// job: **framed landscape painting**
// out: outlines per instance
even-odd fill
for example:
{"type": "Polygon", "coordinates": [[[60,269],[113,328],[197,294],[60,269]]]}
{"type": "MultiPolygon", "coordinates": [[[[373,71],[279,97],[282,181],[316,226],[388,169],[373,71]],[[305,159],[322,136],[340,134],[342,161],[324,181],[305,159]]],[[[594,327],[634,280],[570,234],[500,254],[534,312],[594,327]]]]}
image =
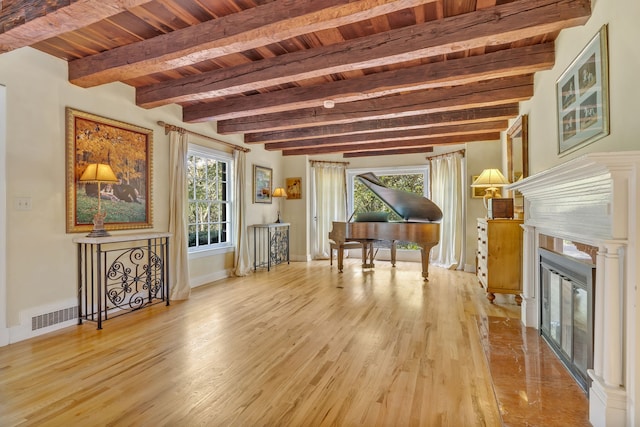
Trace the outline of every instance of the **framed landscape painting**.
{"type": "Polygon", "coordinates": [[[78,232],[91,231],[93,227],[93,218],[98,209],[98,197],[105,213],[104,226],[105,230],[118,230],[148,228],[153,227],[152,216],[151,184],[153,131],[148,129],[84,112],[66,107],[66,212],[67,232],[78,232]],[[94,183],[78,182],[88,164],[101,163],[110,165],[119,182],[98,185],[94,183]]]}
{"type": "Polygon", "coordinates": [[[272,203],[272,168],[254,165],[253,170],[253,203],[272,203]]]}
{"type": "Polygon", "coordinates": [[[609,134],[608,66],[607,37],[607,27],[605,24],[556,82],[558,122],[558,155],[564,155],[609,134]]]}

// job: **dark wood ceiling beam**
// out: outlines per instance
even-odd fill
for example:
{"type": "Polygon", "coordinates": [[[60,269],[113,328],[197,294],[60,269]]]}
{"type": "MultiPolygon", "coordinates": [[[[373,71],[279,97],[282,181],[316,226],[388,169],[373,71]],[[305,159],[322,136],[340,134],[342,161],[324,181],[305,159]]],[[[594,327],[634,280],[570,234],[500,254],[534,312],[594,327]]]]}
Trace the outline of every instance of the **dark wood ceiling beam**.
{"type": "Polygon", "coordinates": [[[0,3],[0,53],[31,45],[55,36],[84,27],[131,8],[147,3],[152,0],[106,0],[97,2],[88,0],[73,1],[65,0],[16,0],[8,2],[5,0],[4,6],[0,3]]]}
{"type": "Polygon", "coordinates": [[[290,149],[281,151],[283,155],[308,155],[325,154],[356,151],[383,150],[390,150],[402,148],[421,147],[425,146],[485,141],[494,141],[500,139],[500,132],[488,132],[486,133],[479,133],[463,135],[448,136],[411,140],[389,141],[379,142],[367,144],[351,144],[339,146],[331,146],[309,147],[298,149],[290,149]]]}
{"type": "Polygon", "coordinates": [[[300,140],[340,135],[376,132],[387,130],[405,130],[427,128],[438,126],[450,126],[496,120],[506,120],[516,117],[519,113],[519,106],[516,102],[512,104],[477,108],[446,112],[387,119],[369,120],[339,124],[331,124],[324,126],[251,133],[245,134],[244,143],[251,143],[283,142],[293,140],[300,140]]]}
{"type": "Polygon", "coordinates": [[[264,144],[266,150],[279,150],[327,146],[351,146],[359,143],[368,145],[377,142],[396,141],[394,142],[421,139],[427,137],[454,136],[479,133],[484,132],[500,132],[506,130],[508,126],[508,120],[500,120],[489,122],[483,122],[451,126],[443,126],[421,129],[403,130],[361,134],[346,135],[327,138],[271,143],[264,144]]]}
{"type": "MultiPolygon", "coordinates": [[[[222,134],[251,132],[315,126],[330,124],[418,115],[424,114],[514,103],[529,99],[533,94],[533,75],[491,80],[448,88],[438,88],[425,91],[359,101],[336,105],[333,109],[317,108],[305,109],[219,121],[217,125],[218,132],[222,134]]],[[[190,122],[192,118],[183,114],[183,121],[190,122]]]]}
{"type": "Polygon", "coordinates": [[[426,147],[405,148],[389,150],[376,150],[361,152],[363,151],[344,153],[343,156],[345,158],[352,158],[370,156],[382,156],[397,155],[414,154],[429,153],[434,151],[433,146],[424,146],[426,147]]]}
{"type": "Polygon", "coordinates": [[[186,66],[225,55],[250,50],[308,33],[341,26],[434,1],[434,0],[276,0],[276,1],[149,39],[69,62],[69,81],[84,88],[120,80],[126,80],[141,76],[186,66]]]}
{"type": "Polygon", "coordinates": [[[390,95],[403,92],[467,84],[483,80],[522,75],[550,69],[554,63],[554,43],[547,43],[499,51],[482,55],[451,60],[367,75],[362,77],[311,86],[296,87],[272,92],[200,104],[184,107],[184,114],[190,117],[206,117],[210,120],[219,120],[286,111],[296,109],[322,106],[324,100],[330,99],[336,103],[350,102],[390,95]]]}
{"type": "Polygon", "coordinates": [[[140,88],[137,93],[137,100],[140,104],[151,105],[160,102],[179,102],[197,101],[258,90],[294,81],[319,77],[331,74],[381,66],[472,49],[504,44],[582,24],[590,17],[590,0],[519,0],[514,2],[437,21],[432,21],[328,46],[296,52],[234,67],[230,67],[140,88]]]}

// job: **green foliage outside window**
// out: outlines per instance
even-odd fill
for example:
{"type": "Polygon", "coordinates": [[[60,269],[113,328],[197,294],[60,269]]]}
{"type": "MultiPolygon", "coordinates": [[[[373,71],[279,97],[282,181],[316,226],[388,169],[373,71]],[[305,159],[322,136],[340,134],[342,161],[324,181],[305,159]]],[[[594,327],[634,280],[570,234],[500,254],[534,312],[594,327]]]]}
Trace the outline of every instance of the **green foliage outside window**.
{"type": "Polygon", "coordinates": [[[192,154],[188,156],[187,168],[188,192],[188,247],[200,247],[219,244],[228,242],[230,222],[229,217],[228,162],[192,154]]]}
{"type": "MultiPolygon", "coordinates": [[[[389,221],[401,221],[402,219],[390,208],[379,199],[376,195],[357,179],[355,179],[353,192],[354,208],[354,212],[389,212],[389,221]]],[[[424,196],[424,174],[404,174],[402,175],[376,175],[385,186],[396,189],[418,194],[424,196]]],[[[398,242],[397,248],[402,249],[421,249],[418,245],[412,242],[398,242]]]]}

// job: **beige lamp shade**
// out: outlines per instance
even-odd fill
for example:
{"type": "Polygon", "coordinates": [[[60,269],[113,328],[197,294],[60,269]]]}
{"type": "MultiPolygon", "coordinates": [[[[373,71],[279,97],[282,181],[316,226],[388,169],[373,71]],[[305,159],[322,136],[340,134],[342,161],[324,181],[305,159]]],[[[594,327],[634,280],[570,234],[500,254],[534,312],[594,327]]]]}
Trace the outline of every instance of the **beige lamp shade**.
{"type": "Polygon", "coordinates": [[[503,175],[498,169],[485,169],[472,184],[471,187],[501,187],[510,183],[507,180],[503,175]]]}
{"type": "Polygon", "coordinates": [[[278,187],[273,192],[272,197],[287,197],[286,190],[285,192],[284,188],[278,187]]]}
{"type": "MultiPolygon", "coordinates": [[[[278,198],[286,198],[287,194],[283,187],[277,187],[273,192],[272,196],[278,198]]],[[[276,223],[280,223],[281,222],[280,217],[280,208],[277,213],[277,218],[276,223]]],[[[281,203],[280,201],[279,204],[281,203]]]]}
{"type": "Polygon", "coordinates": [[[80,177],[79,181],[84,182],[118,182],[118,180],[110,166],[106,164],[101,164],[96,163],[92,164],[89,164],[80,177]]]}
{"type": "Polygon", "coordinates": [[[102,212],[101,205],[101,200],[102,196],[100,185],[102,183],[117,183],[118,180],[110,166],[107,164],[92,163],[94,164],[89,164],[82,174],[79,180],[80,182],[93,183],[97,183],[98,190],[97,192],[98,208],[97,212],[94,216],[93,222],[94,226],[92,232],[86,236],[90,237],[102,237],[109,236],[109,234],[104,227],[104,221],[107,214],[102,212]]]}
{"type": "Polygon", "coordinates": [[[485,169],[472,184],[471,187],[481,187],[485,188],[485,194],[483,197],[483,202],[486,210],[488,208],[487,199],[494,198],[500,198],[501,196],[499,188],[509,184],[508,180],[503,175],[498,169],[485,169]]]}

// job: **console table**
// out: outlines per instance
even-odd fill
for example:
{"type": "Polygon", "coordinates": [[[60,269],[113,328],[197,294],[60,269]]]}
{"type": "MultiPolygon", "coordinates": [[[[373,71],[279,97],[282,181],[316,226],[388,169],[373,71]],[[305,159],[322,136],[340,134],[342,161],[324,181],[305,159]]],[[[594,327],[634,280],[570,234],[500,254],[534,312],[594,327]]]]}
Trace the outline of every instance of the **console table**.
{"type": "Polygon", "coordinates": [[[164,302],[169,306],[169,241],[170,233],[144,233],[101,237],[77,237],[72,240],[77,244],[78,288],[78,324],[82,324],[83,320],[93,321],[97,322],[97,329],[102,329],[102,321],[145,307],[164,302]]]}
{"type": "Polygon", "coordinates": [[[289,263],[289,223],[271,223],[269,224],[257,224],[249,226],[253,229],[254,263],[254,272],[260,267],[266,267],[268,272],[272,266],[285,262],[289,263]]]}

